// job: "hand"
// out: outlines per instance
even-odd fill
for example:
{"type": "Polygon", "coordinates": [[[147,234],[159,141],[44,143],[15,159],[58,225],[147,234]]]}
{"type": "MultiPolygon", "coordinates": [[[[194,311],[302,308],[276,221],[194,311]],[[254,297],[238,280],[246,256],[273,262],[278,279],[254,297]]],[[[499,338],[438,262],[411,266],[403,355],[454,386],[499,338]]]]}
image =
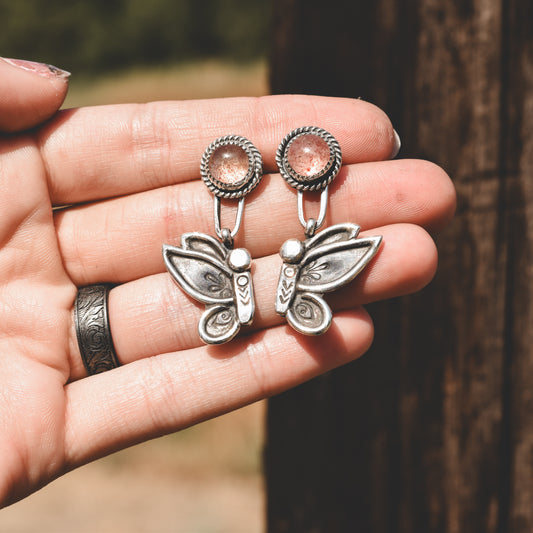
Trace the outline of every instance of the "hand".
{"type": "MultiPolygon", "coordinates": [[[[0,428],[0,502],[7,506],[71,469],[132,444],[182,428],[280,392],[360,356],[371,345],[373,331],[371,320],[361,306],[367,303],[416,291],[429,282],[435,271],[438,255],[427,230],[438,229],[452,217],[456,195],[448,178],[440,168],[423,161],[388,160],[394,149],[393,128],[385,115],[370,104],[355,100],[297,96],[278,96],[261,99],[236,99],[98,107],[60,112],[39,130],[0,139],[0,167],[2,218],[0,229],[0,428]],[[288,131],[301,125],[317,125],[330,131],[341,144],[345,166],[331,188],[327,225],[350,221],[360,224],[367,235],[383,235],[383,243],[376,257],[347,288],[327,298],[336,312],[329,332],[312,339],[293,332],[274,311],[274,298],[281,261],[276,252],[287,237],[304,237],[296,212],[296,195],[276,173],[274,156],[278,144],[288,131]],[[190,230],[213,234],[213,197],[199,179],[199,161],[206,146],[216,138],[233,132],[249,138],[262,152],[266,174],[257,189],[247,198],[243,225],[236,242],[251,251],[257,309],[254,324],[227,345],[205,347],[197,336],[197,322],[205,306],[190,299],[176,286],[163,266],[161,244],[179,244],[179,235],[190,230]],[[109,314],[115,348],[122,367],[87,378],[79,353],[71,312],[78,287],[99,282],[119,283],[110,293],[109,314]],[[52,206],[72,206],[53,212],[52,206]]],[[[19,100],[17,113],[0,127],[11,132],[32,123],[32,115],[19,100]]],[[[232,221],[233,210],[225,202],[222,215],[232,221]]],[[[52,106],[52,95],[42,95],[41,107],[52,106]]]]}

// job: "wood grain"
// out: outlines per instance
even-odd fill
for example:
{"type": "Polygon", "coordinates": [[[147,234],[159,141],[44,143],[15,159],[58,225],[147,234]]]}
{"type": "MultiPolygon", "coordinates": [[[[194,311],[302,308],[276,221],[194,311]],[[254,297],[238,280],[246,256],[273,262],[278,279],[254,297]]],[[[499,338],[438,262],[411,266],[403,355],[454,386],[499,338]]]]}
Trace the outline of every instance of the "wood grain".
{"type": "Polygon", "coordinates": [[[350,3],[312,0],[275,0],[271,80],[273,93],[292,92],[363,97],[387,110],[404,143],[400,157],[423,157],[439,163],[453,178],[459,198],[457,215],[451,227],[436,238],[441,256],[438,275],[429,288],[417,295],[375,305],[370,309],[376,323],[376,343],[362,360],[269,401],[266,455],[269,532],[494,533],[533,531],[533,23],[533,4],[525,0],[476,0],[449,2],[442,0],[382,0],[350,3]]]}

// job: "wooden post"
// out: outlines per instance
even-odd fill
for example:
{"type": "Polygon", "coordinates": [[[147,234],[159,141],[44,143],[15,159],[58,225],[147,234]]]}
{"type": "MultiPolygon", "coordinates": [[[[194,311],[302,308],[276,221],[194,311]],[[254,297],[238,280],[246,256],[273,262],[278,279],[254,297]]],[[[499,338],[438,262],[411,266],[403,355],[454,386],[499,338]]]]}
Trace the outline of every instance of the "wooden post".
{"type": "Polygon", "coordinates": [[[529,0],[378,0],[371,2],[300,0],[275,0],[271,82],[273,93],[294,92],[362,97],[387,110],[403,141],[402,157],[422,157],[441,164],[453,178],[460,198],[455,223],[437,238],[440,254],[439,274],[429,288],[417,295],[371,306],[376,325],[375,347],[359,361],[269,401],[266,465],[269,532],[363,533],[530,533],[533,529],[533,3],[529,0]]]}

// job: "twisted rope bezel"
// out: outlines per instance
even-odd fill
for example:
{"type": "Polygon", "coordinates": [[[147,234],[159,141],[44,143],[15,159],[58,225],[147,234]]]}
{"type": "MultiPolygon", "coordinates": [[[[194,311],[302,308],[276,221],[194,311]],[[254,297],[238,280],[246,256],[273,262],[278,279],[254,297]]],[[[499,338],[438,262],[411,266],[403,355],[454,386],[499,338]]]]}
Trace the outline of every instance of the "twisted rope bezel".
{"type": "Polygon", "coordinates": [[[200,170],[202,179],[211,192],[216,196],[220,198],[241,198],[251,192],[258,184],[262,177],[262,158],[258,149],[246,138],[238,135],[226,135],[215,140],[206,148],[201,161],[200,170]],[[246,176],[236,184],[228,184],[216,179],[210,172],[209,165],[213,153],[220,147],[231,145],[239,146],[244,150],[248,157],[249,164],[246,176]]]}
{"type": "Polygon", "coordinates": [[[342,164],[342,154],[340,146],[337,140],[330,133],[323,129],[315,126],[298,127],[285,136],[278,147],[276,154],[276,161],[281,175],[289,185],[298,190],[303,191],[321,191],[326,187],[335,179],[339,172],[342,164]],[[317,136],[327,142],[330,152],[330,157],[327,164],[316,174],[310,177],[307,177],[297,173],[290,165],[287,157],[290,146],[295,139],[302,135],[309,135],[309,134],[317,136]]]}

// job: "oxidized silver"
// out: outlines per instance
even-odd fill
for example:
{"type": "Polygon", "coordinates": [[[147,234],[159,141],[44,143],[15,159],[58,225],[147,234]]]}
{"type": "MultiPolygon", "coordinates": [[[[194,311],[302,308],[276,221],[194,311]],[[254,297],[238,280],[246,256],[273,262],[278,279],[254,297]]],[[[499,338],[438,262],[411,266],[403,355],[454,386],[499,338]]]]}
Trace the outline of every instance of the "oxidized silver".
{"type": "Polygon", "coordinates": [[[241,326],[251,324],[255,309],[252,281],[250,272],[251,258],[247,250],[240,248],[231,250],[211,236],[201,233],[188,233],[181,236],[181,247],[163,245],[163,254],[166,267],[174,279],[185,292],[195,299],[207,305],[199,322],[198,331],[201,339],[207,344],[220,344],[231,340],[238,332],[241,326]]]}
{"type": "Polygon", "coordinates": [[[116,368],[119,364],[112,341],[108,313],[108,295],[112,285],[106,284],[98,284],[80,288],[76,297],[74,311],[75,328],[81,357],[88,374],[92,375],[116,368]]]}
{"type": "Polygon", "coordinates": [[[331,309],[323,298],[323,294],[340,288],[355,278],[376,254],[382,240],[381,236],[357,238],[360,228],[356,224],[348,223],[335,225],[315,234],[325,221],[328,201],[328,186],[338,174],[342,161],[340,146],[334,137],[323,129],[314,127],[297,128],[285,137],[278,148],[276,158],[281,174],[290,185],[297,189],[298,207],[298,218],[305,231],[306,240],[290,239],[283,244],[280,251],[283,262],[278,283],[275,308],[277,313],[287,318],[288,323],[298,332],[309,335],[317,335],[325,333],[331,325],[332,317],[331,309]],[[291,166],[288,154],[291,143],[301,135],[315,135],[326,141],[330,151],[329,161],[314,174],[304,176],[297,173],[291,166]],[[321,191],[319,219],[306,218],[304,212],[303,191],[321,191]]]}
{"type": "Polygon", "coordinates": [[[329,198],[328,185],[322,191],[320,197],[320,207],[318,219],[310,218],[306,219],[304,212],[303,201],[303,191],[297,190],[297,207],[299,220],[305,230],[306,237],[312,237],[317,230],[321,228],[326,218],[328,198],[329,198]]]}
{"type": "Polygon", "coordinates": [[[242,222],[244,207],[244,196],[255,188],[262,176],[262,160],[258,151],[251,142],[240,136],[230,135],[218,139],[209,145],[204,154],[201,164],[201,176],[208,187],[214,194],[214,220],[215,232],[222,242],[207,234],[196,232],[183,234],[181,238],[181,247],[163,245],[163,256],[167,269],[176,283],[190,296],[207,306],[198,324],[198,333],[203,342],[210,344],[220,344],[231,340],[238,332],[242,325],[248,325],[252,322],[255,311],[254,293],[250,270],[251,266],[251,256],[245,248],[233,249],[233,242],[242,222]],[[248,155],[248,169],[245,177],[236,183],[226,183],[216,179],[210,169],[211,158],[216,149],[228,145],[238,145],[248,155]],[[235,224],[233,230],[221,227],[221,198],[235,198],[239,200],[235,224]]]}
{"type": "Polygon", "coordinates": [[[331,326],[332,314],[331,309],[322,297],[324,293],[338,289],[356,277],[375,255],[382,240],[381,236],[356,239],[360,229],[356,224],[346,223],[332,226],[302,242],[296,239],[291,239],[285,242],[280,251],[283,261],[278,284],[276,300],[276,312],[285,317],[293,328],[303,334],[316,335],[324,333],[331,326]]]}
{"type": "Polygon", "coordinates": [[[219,197],[215,195],[214,204],[214,216],[215,232],[220,239],[230,247],[232,247],[234,238],[237,234],[242,222],[244,209],[244,197],[239,199],[235,223],[233,230],[229,230],[229,228],[221,228],[221,201],[219,197]]]}

